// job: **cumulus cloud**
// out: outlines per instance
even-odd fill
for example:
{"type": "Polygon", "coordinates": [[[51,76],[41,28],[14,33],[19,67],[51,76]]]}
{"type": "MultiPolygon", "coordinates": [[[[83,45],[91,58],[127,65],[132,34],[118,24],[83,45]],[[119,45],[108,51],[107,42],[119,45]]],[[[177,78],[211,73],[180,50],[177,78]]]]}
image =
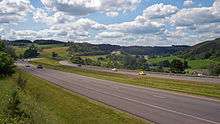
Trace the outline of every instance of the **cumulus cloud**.
{"type": "Polygon", "coordinates": [[[0,3],[0,23],[7,23],[20,21],[24,20],[24,18],[31,10],[32,12],[32,7],[29,1],[27,0],[1,0],[0,3]]]}
{"type": "Polygon", "coordinates": [[[213,5],[212,7],[208,7],[194,8],[189,8],[183,9],[179,11],[174,15],[172,16],[171,21],[173,23],[178,26],[186,26],[195,25],[199,25],[207,23],[211,23],[220,22],[220,15],[219,17],[220,11],[219,7],[220,2],[216,1],[213,5]]]}
{"type": "Polygon", "coordinates": [[[56,11],[60,11],[65,12],[71,15],[85,15],[99,11],[109,13],[106,15],[116,15],[116,12],[122,11],[125,12],[129,10],[131,11],[132,10],[139,4],[141,0],[41,0],[42,2],[46,7],[56,11]],[[115,13],[112,13],[113,12],[115,13]]]}
{"type": "Polygon", "coordinates": [[[144,10],[142,15],[136,17],[133,21],[120,23],[118,24],[114,24],[108,25],[109,30],[121,31],[124,32],[138,34],[140,34],[153,33],[151,34],[163,32],[165,27],[165,23],[166,18],[174,14],[178,11],[177,7],[171,5],[157,4],[156,4],[149,7],[148,7],[144,10]]]}
{"type": "Polygon", "coordinates": [[[52,15],[48,15],[48,14],[44,9],[40,9],[38,8],[33,14],[33,18],[36,22],[40,22],[50,25],[58,24],[62,24],[70,22],[75,20],[75,17],[74,16],[70,16],[65,14],[61,12],[57,12],[52,15]]]}
{"type": "Polygon", "coordinates": [[[138,18],[142,18],[141,17],[146,19],[150,19],[161,18],[167,17],[171,15],[176,13],[178,9],[177,8],[176,6],[169,5],[165,5],[162,3],[158,4],[156,4],[151,6],[147,8],[143,11],[143,15],[140,17],[138,18]]]}
{"type": "Polygon", "coordinates": [[[98,34],[97,37],[100,38],[117,38],[125,36],[124,35],[124,33],[118,32],[102,32],[98,34]]]}

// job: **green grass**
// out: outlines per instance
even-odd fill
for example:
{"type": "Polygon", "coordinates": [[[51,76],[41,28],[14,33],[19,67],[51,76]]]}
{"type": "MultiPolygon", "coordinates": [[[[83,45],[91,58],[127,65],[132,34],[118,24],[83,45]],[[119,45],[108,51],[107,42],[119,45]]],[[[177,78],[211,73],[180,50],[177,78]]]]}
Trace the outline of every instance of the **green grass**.
{"type": "MultiPolygon", "coordinates": [[[[95,102],[91,100],[73,93],[66,91],[59,87],[52,85],[48,82],[32,75],[27,73],[21,72],[28,81],[24,91],[19,93],[19,97],[21,101],[19,108],[32,116],[31,120],[36,124],[74,124],[72,123],[81,124],[142,124],[147,122],[141,119],[137,118],[133,116],[104,105],[101,103],[95,102]]],[[[14,75],[14,76],[10,78],[0,79],[0,123],[9,123],[6,115],[4,111],[7,107],[8,100],[10,99],[10,95],[15,87],[15,80],[18,75],[14,75]]]]}
{"type": "Polygon", "coordinates": [[[68,54],[66,50],[67,50],[67,47],[55,47],[51,48],[49,47],[47,48],[43,48],[41,52],[41,55],[39,56],[44,57],[51,58],[52,54],[52,52],[56,52],[59,56],[63,58],[67,58],[68,54]]]}
{"type": "Polygon", "coordinates": [[[103,58],[107,56],[105,55],[98,55],[94,56],[79,56],[84,59],[87,58],[89,58],[93,60],[97,60],[99,57],[103,57],[103,58]]]}
{"type": "MultiPolygon", "coordinates": [[[[60,65],[55,65],[50,62],[47,63],[39,61],[34,61],[31,63],[36,64],[42,64],[46,67],[59,70],[78,74],[91,77],[107,80],[115,81],[117,82],[129,84],[141,86],[154,88],[166,90],[179,92],[191,94],[196,95],[211,97],[215,98],[220,99],[220,84],[212,83],[204,83],[189,81],[185,81],[157,78],[142,76],[133,76],[120,74],[105,72],[97,71],[93,70],[89,70],[71,67],[60,65]]],[[[51,60],[46,60],[49,61],[51,60]]]]}
{"type": "MultiPolygon", "coordinates": [[[[220,65],[220,61],[218,59],[214,60],[207,59],[204,59],[200,60],[186,60],[188,61],[188,65],[190,66],[192,70],[197,69],[207,69],[210,64],[213,63],[217,63],[215,64],[219,63],[220,65]]],[[[180,58],[176,56],[166,56],[164,57],[149,58],[151,59],[147,60],[151,63],[157,63],[157,65],[160,61],[169,60],[170,62],[174,59],[179,59],[183,61],[185,59],[180,58]]]]}
{"type": "Polygon", "coordinates": [[[15,50],[15,52],[17,56],[22,55],[20,54],[24,54],[24,53],[27,48],[28,47],[21,47],[15,46],[13,47],[15,50]]]}
{"type": "Polygon", "coordinates": [[[46,58],[41,58],[43,59],[34,60],[34,62],[43,64],[47,64],[57,66],[62,65],[58,63],[60,62],[52,59],[46,58]]]}
{"type": "Polygon", "coordinates": [[[181,60],[183,59],[176,57],[178,56],[165,56],[161,57],[150,58],[147,60],[151,63],[158,63],[165,60],[169,60],[170,62],[174,59],[181,59],[181,60]]]}
{"type": "Polygon", "coordinates": [[[202,59],[204,60],[190,60],[188,63],[192,70],[193,69],[207,69],[208,68],[210,64],[215,63],[217,64],[218,62],[220,65],[220,61],[216,61],[207,59],[202,59]]]}
{"type": "MultiPolygon", "coordinates": [[[[62,45],[57,44],[59,45],[35,45],[40,49],[41,49],[40,53],[40,57],[42,57],[51,58],[52,56],[52,52],[56,52],[59,56],[63,58],[67,58],[68,56],[68,54],[66,50],[69,48],[67,47],[65,47],[65,46],[61,44],[62,45]]],[[[13,49],[14,47],[17,56],[21,55],[19,54],[24,54],[25,50],[28,49],[28,46],[23,47],[19,46],[14,46],[13,49]]]]}

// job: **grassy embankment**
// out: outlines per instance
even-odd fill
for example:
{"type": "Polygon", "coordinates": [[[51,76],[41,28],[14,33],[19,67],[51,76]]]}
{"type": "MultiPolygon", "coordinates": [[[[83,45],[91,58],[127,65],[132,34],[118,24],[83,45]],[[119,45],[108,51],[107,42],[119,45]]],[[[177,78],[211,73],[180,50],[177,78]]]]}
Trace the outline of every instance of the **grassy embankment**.
{"type": "Polygon", "coordinates": [[[59,70],[78,74],[91,77],[107,80],[115,81],[117,82],[129,84],[142,86],[149,87],[166,90],[179,92],[191,94],[196,95],[211,97],[215,98],[220,99],[220,84],[210,83],[202,83],[190,81],[186,81],[174,80],[158,78],[149,77],[141,76],[133,76],[120,74],[105,72],[91,70],[87,70],[78,68],[71,67],[60,65],[57,61],[49,59],[40,59],[42,60],[37,60],[30,63],[37,64],[41,64],[48,68],[56,69],[59,70]]]}
{"type": "Polygon", "coordinates": [[[113,109],[110,107],[106,106],[101,103],[93,101],[82,96],[80,96],[74,93],[71,93],[59,87],[50,84],[46,81],[31,75],[32,74],[24,73],[22,72],[23,77],[28,80],[25,88],[23,91],[19,90],[18,94],[18,98],[21,103],[14,103],[18,106],[15,109],[27,114],[29,118],[19,117],[17,116],[13,117],[7,113],[10,99],[12,99],[11,95],[18,87],[16,83],[16,79],[18,74],[16,74],[9,78],[0,79],[0,123],[16,123],[16,124],[20,123],[24,124],[28,123],[43,124],[62,124],[60,123],[70,124],[74,123],[79,124],[137,124],[148,123],[143,120],[130,115],[120,111],[113,109]]]}

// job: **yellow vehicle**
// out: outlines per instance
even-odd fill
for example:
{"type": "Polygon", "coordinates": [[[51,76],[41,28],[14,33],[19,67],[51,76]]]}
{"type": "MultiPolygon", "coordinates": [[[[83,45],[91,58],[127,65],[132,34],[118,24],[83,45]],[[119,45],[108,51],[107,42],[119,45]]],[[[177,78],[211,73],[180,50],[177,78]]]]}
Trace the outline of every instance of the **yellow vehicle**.
{"type": "Polygon", "coordinates": [[[140,75],[146,75],[144,71],[141,71],[137,74],[140,75]]]}

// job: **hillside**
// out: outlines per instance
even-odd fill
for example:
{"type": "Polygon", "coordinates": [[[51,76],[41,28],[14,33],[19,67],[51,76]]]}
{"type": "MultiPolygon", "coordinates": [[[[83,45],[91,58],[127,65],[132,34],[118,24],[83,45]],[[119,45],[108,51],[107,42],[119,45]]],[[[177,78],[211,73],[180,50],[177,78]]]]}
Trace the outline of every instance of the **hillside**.
{"type": "Polygon", "coordinates": [[[218,38],[216,39],[211,41],[207,41],[197,44],[193,46],[189,49],[184,52],[182,56],[185,58],[194,59],[208,59],[219,58],[220,56],[220,38],[218,38]]]}
{"type": "Polygon", "coordinates": [[[173,54],[184,51],[185,50],[189,48],[190,48],[190,46],[180,45],[173,45],[171,46],[153,46],[155,47],[147,46],[134,46],[122,47],[122,51],[130,54],[137,55],[168,55],[173,54]]]}
{"type": "Polygon", "coordinates": [[[78,53],[85,56],[88,55],[100,55],[109,54],[114,51],[119,51],[128,53],[134,55],[168,55],[176,53],[181,52],[191,47],[189,46],[157,46],[153,47],[149,46],[124,46],[105,44],[99,44],[81,43],[70,43],[69,46],[70,46],[69,50],[73,52],[78,53]]]}
{"type": "Polygon", "coordinates": [[[64,42],[55,40],[47,40],[39,39],[41,40],[36,40],[32,42],[40,45],[56,44],[66,44],[64,42]]]}

